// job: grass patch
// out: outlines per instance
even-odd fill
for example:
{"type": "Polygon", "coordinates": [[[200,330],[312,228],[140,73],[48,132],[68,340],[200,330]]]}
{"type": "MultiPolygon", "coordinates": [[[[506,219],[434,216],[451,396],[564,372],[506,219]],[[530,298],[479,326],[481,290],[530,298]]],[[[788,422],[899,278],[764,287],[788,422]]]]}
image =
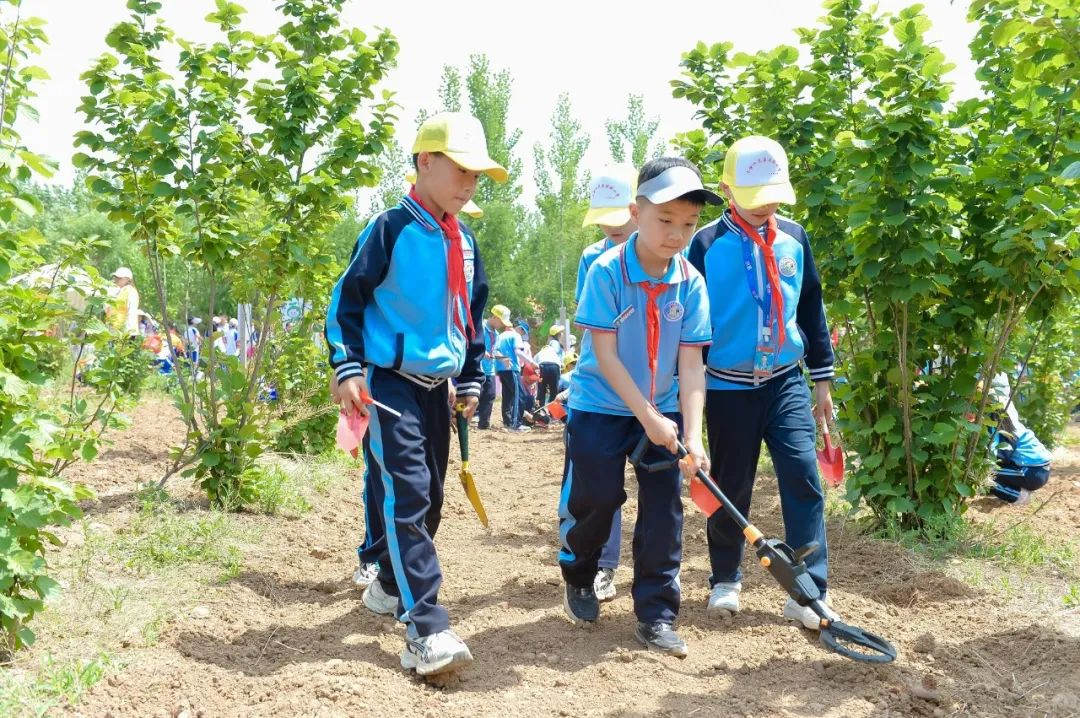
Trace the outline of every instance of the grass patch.
{"type": "Polygon", "coordinates": [[[277,465],[282,469],[293,485],[297,487],[300,493],[310,499],[315,497],[328,495],[333,487],[341,482],[358,480],[364,469],[362,459],[355,459],[335,448],[321,454],[310,456],[296,455],[282,456],[277,465]]]}
{"type": "Polygon", "coordinates": [[[251,507],[261,513],[272,516],[282,515],[298,516],[310,510],[312,506],[302,493],[300,485],[295,476],[276,464],[254,466],[248,473],[253,498],[251,507]]]}
{"type": "Polygon", "coordinates": [[[757,475],[765,475],[775,477],[776,475],[774,466],[770,455],[765,447],[762,447],[759,457],[756,472],[757,475]]]}
{"type": "Polygon", "coordinates": [[[1064,604],[1067,608],[1075,608],[1080,607],[1080,583],[1072,582],[1069,585],[1067,590],[1062,599],[1064,604]]]}
{"type": "Polygon", "coordinates": [[[934,559],[961,558],[985,560],[1011,569],[1054,568],[1071,575],[1076,569],[1076,548],[1069,542],[1051,540],[1021,522],[1004,530],[993,523],[971,522],[959,517],[927,526],[921,531],[902,530],[892,525],[877,531],[877,537],[891,540],[934,559]]]}
{"type": "Polygon", "coordinates": [[[239,574],[242,564],[240,544],[248,538],[247,533],[231,515],[220,511],[200,512],[181,512],[163,491],[152,489],[140,494],[141,509],[129,526],[117,531],[108,552],[126,567],[142,573],[154,572],[178,566],[197,565],[219,570],[218,581],[225,581],[239,574]]]}
{"type": "Polygon", "coordinates": [[[113,659],[105,652],[90,660],[59,661],[47,655],[42,658],[39,665],[33,670],[11,667],[0,670],[0,716],[44,716],[54,708],[78,703],[84,693],[101,680],[111,670],[117,667],[113,659]]]}

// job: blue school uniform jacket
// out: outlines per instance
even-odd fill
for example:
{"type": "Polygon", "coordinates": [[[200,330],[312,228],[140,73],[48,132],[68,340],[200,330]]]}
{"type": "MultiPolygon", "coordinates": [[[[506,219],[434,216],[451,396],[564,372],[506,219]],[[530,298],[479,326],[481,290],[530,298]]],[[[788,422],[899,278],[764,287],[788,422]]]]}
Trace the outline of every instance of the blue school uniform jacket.
{"type": "MultiPolygon", "coordinates": [[[[751,281],[760,296],[768,293],[769,287],[762,256],[756,245],[749,241],[751,261],[747,264],[743,246],[744,235],[726,212],[721,218],[700,229],[690,243],[689,260],[705,279],[708,289],[713,341],[706,354],[707,388],[712,389],[751,389],[755,387],[753,368],[761,330],[766,320],[750,289],[751,281]]],[[[834,357],[822,299],[821,284],[805,230],[796,222],[777,216],[777,232],[773,245],[779,269],[784,306],[785,341],[776,353],[774,376],[795,369],[801,361],[805,362],[813,381],[831,380],[834,375],[834,357]]]]}
{"type": "Polygon", "coordinates": [[[484,352],[483,319],[489,288],[475,237],[465,224],[460,224],[465,276],[474,331],[470,333],[463,303],[449,291],[447,276],[448,241],[430,214],[407,196],[397,206],[374,217],[359,237],[349,265],[334,287],[327,315],[325,334],[330,351],[330,361],[339,381],[362,374],[364,366],[368,364],[395,371],[417,384],[431,388],[452,377],[457,377],[457,393],[463,396],[478,396],[483,378],[481,362],[484,352]],[[455,313],[465,333],[454,321],[455,313]]]}

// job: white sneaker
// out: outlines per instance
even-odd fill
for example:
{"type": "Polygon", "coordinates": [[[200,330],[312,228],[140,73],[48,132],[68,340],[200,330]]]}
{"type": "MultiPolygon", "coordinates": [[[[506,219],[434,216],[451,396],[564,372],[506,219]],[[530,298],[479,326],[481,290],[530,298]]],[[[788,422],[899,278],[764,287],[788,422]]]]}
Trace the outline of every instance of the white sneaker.
{"type": "MultiPolygon", "coordinates": [[[[783,611],[784,618],[799,623],[805,628],[809,630],[820,630],[820,618],[809,606],[801,606],[789,597],[784,606],[783,611]]],[[[820,600],[825,607],[826,614],[830,620],[839,620],[839,617],[826,602],[824,594],[820,600]]]]}
{"type": "Polygon", "coordinates": [[[379,567],[378,563],[368,563],[359,565],[352,576],[352,580],[354,584],[361,587],[365,587],[371,585],[376,579],[379,571],[379,567]]]}
{"type": "Polygon", "coordinates": [[[377,614],[382,615],[394,615],[398,604],[398,598],[390,595],[383,589],[381,584],[378,580],[374,580],[364,591],[362,597],[362,602],[368,609],[377,614]]]}
{"type": "Polygon", "coordinates": [[[411,626],[400,659],[402,668],[406,670],[415,670],[419,676],[431,676],[457,670],[472,663],[473,658],[466,644],[452,631],[448,629],[428,636],[418,638],[410,636],[411,626]]]}
{"type": "Polygon", "coordinates": [[[608,602],[612,600],[616,597],[616,587],[614,582],[615,568],[600,568],[594,579],[594,592],[598,601],[603,602],[608,602]]]}
{"type": "Polygon", "coordinates": [[[741,589],[741,582],[719,582],[712,587],[707,606],[707,612],[724,617],[730,617],[739,611],[740,607],[739,600],[741,589]]]}

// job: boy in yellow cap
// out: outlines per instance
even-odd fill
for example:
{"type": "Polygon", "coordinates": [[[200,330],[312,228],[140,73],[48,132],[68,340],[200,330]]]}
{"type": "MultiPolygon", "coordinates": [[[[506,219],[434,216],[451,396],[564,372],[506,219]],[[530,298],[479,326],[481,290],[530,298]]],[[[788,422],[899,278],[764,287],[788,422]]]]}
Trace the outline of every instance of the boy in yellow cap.
{"type": "MultiPolygon", "coordinates": [[[[484,211],[471,199],[462,206],[461,213],[465,214],[474,219],[481,219],[484,215],[484,211]]],[[[407,182],[410,186],[415,185],[417,176],[415,170],[411,170],[406,173],[405,178],[407,182]]]]}
{"type": "MultiPolygon", "coordinates": [[[[638,229],[629,208],[635,197],[637,173],[632,167],[624,165],[607,166],[589,182],[590,205],[583,222],[583,227],[598,226],[605,235],[603,239],[585,248],[579,263],[575,299],[580,302],[582,291],[589,268],[605,252],[624,243],[638,229]]],[[[622,512],[620,507],[615,513],[610,535],[602,550],[594,585],[595,594],[601,602],[608,602],[616,598],[615,574],[620,561],[621,545],[622,512]]]]}
{"type": "Polygon", "coordinates": [[[477,413],[478,421],[477,428],[483,430],[490,429],[490,422],[497,391],[497,356],[496,347],[500,333],[511,327],[511,316],[509,308],[500,304],[492,307],[489,318],[484,322],[483,331],[485,351],[482,363],[484,374],[484,383],[481,391],[477,413]]]}
{"type": "Polygon", "coordinates": [[[375,613],[395,615],[408,625],[401,666],[425,676],[456,670],[474,660],[464,642],[449,627],[448,613],[437,601],[442,575],[433,540],[439,525],[449,450],[451,407],[460,402],[468,418],[475,412],[483,379],[484,339],[479,330],[489,289],[475,238],[455,217],[474,194],[481,173],[501,182],[507,178],[507,171],[490,158],[480,121],[464,113],[444,113],[430,118],[420,127],[412,150],[417,182],[397,206],[374,217],[360,235],[349,265],[333,290],[326,321],[326,336],[336,380],[334,394],[346,413],[358,412],[371,418],[363,445],[369,476],[366,505],[375,537],[370,553],[378,556],[379,574],[363,593],[363,604],[375,613]],[[381,408],[367,409],[375,401],[381,408]],[[456,393],[449,379],[456,379],[456,393]]]}
{"type": "MultiPolygon", "coordinates": [[[[827,562],[824,503],[815,453],[816,421],[824,421],[832,415],[830,388],[834,358],[822,298],[822,288],[805,229],[777,213],[778,205],[795,203],[786,154],[777,141],[752,135],[736,141],[726,153],[721,188],[730,206],[721,218],[698,231],[691,244],[689,260],[705,278],[710,299],[713,340],[707,355],[706,417],[712,476],[739,510],[747,516],[762,440],[767,444],[776,472],[788,545],[796,547],[819,545],[807,558],[809,572],[822,594],[826,594],[827,562]],[[814,384],[815,406],[801,368],[804,363],[814,384]]],[[[740,566],[745,539],[739,527],[721,510],[706,522],[711,566],[709,612],[726,616],[738,611],[741,586],[740,566]]],[[[789,599],[782,614],[809,629],[818,629],[820,620],[813,612],[789,599]]]]}

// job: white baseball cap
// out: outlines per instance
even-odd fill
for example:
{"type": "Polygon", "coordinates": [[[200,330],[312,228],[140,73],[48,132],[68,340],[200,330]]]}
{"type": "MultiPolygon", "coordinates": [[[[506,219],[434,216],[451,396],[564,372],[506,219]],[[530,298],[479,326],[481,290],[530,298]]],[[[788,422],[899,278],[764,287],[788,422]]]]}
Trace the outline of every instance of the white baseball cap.
{"type": "Polygon", "coordinates": [[[637,172],[630,165],[613,165],[604,168],[601,173],[592,178],[589,185],[590,206],[585,216],[582,226],[597,225],[620,227],[626,224],[630,219],[629,205],[633,201],[637,172]]]}
{"type": "Polygon", "coordinates": [[[133,274],[130,268],[122,266],[116,269],[111,276],[114,278],[120,278],[133,279],[133,274]]]}
{"type": "Polygon", "coordinates": [[[683,165],[675,165],[665,170],[658,175],[644,182],[638,187],[636,196],[644,198],[654,204],[662,204],[685,196],[693,193],[705,203],[715,205],[722,204],[723,200],[718,194],[704,188],[701,178],[695,170],[683,165]]]}

